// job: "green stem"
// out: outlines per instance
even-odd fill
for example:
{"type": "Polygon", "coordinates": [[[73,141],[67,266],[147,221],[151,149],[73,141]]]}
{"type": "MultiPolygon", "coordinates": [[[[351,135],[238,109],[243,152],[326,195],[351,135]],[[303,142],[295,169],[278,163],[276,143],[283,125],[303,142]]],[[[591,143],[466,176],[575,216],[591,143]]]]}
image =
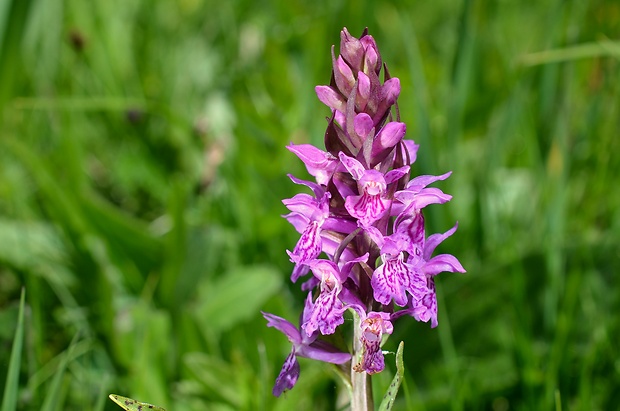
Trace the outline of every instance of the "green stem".
{"type": "Polygon", "coordinates": [[[354,320],[353,355],[351,363],[351,382],[352,388],[351,411],[369,411],[374,410],[372,394],[372,388],[370,376],[365,372],[358,372],[354,369],[358,361],[361,357],[363,349],[360,338],[361,336],[360,317],[355,313],[353,314],[354,320]]]}

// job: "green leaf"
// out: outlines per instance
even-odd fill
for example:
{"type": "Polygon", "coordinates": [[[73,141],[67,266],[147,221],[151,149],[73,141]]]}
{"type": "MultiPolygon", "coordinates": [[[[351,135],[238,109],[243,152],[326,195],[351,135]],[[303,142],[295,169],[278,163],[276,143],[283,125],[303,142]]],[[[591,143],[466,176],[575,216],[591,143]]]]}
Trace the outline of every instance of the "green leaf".
{"type": "Polygon", "coordinates": [[[396,364],[397,370],[395,375],[385,395],[384,396],[379,408],[379,411],[390,411],[393,405],[404,375],[403,354],[404,343],[405,342],[401,341],[398,348],[396,355],[396,364]]]}
{"type": "Polygon", "coordinates": [[[25,289],[22,288],[18,318],[18,321],[12,348],[7,375],[1,409],[1,411],[14,411],[16,408],[18,394],[20,363],[23,344],[24,328],[24,316],[25,294],[25,289]]]}
{"type": "Polygon", "coordinates": [[[19,83],[20,78],[21,60],[21,46],[25,28],[28,22],[30,8],[33,2],[29,1],[5,1],[0,7],[0,113],[2,112],[6,103],[13,96],[13,91],[19,83]]]}
{"type": "Polygon", "coordinates": [[[203,284],[199,292],[199,298],[200,304],[196,311],[197,316],[205,325],[205,331],[210,333],[227,331],[242,321],[249,319],[255,316],[264,302],[278,291],[282,284],[282,277],[276,269],[266,266],[253,266],[251,267],[239,268],[227,273],[216,281],[203,284]]]}
{"type": "Polygon", "coordinates": [[[243,404],[246,399],[240,395],[240,390],[237,388],[239,373],[233,365],[217,357],[201,353],[190,353],[185,356],[184,361],[189,370],[196,376],[196,380],[202,384],[210,396],[214,396],[232,406],[233,409],[242,409],[243,404]]]}
{"type": "Polygon", "coordinates": [[[35,270],[42,265],[57,265],[65,261],[67,253],[61,238],[52,223],[40,221],[20,221],[0,217],[0,252],[0,261],[20,270],[35,270]]]}
{"type": "Polygon", "coordinates": [[[110,394],[109,397],[110,399],[122,408],[127,411],[143,411],[147,410],[158,411],[166,411],[164,408],[146,403],[140,402],[129,398],[114,394],[110,394]]]}

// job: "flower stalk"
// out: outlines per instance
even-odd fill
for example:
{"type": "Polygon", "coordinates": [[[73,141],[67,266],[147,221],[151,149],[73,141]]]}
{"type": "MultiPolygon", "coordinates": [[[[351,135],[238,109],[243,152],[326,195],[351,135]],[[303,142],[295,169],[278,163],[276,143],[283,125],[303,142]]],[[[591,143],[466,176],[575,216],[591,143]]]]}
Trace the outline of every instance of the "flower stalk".
{"type": "Polygon", "coordinates": [[[410,176],[410,170],[417,157],[418,144],[406,138],[406,124],[401,122],[397,102],[401,89],[399,79],[389,74],[372,36],[365,30],[360,38],[352,37],[345,27],[342,31],[339,54],[332,48],[332,73],[330,85],[316,86],[317,97],[332,110],[325,134],[325,150],[306,144],[291,144],[287,148],[303,162],[314,181],[303,180],[289,176],[294,183],[305,186],[311,193],[301,193],[282,201],[290,212],[284,216],[300,234],[300,239],[288,256],[294,265],[291,275],[292,283],[302,279],[301,289],[308,292],[299,327],[273,314],[263,313],[269,325],[285,334],[293,346],[276,381],[273,392],[277,396],[294,386],[300,374],[299,356],[341,365],[351,362],[351,411],[373,410],[371,375],[385,369],[382,344],[393,331],[393,322],[406,315],[437,327],[437,306],[434,283],[436,275],[442,272],[466,272],[456,257],[448,254],[433,255],[435,248],[456,231],[457,225],[442,234],[426,236],[423,211],[427,205],[447,203],[453,197],[428,185],[448,178],[451,172],[438,176],[410,176]],[[322,338],[343,331],[344,314],[347,310],[353,313],[353,333],[351,347],[336,347],[322,338]]]}
{"type": "MultiPolygon", "coordinates": [[[[355,367],[355,359],[351,364],[351,411],[369,411],[374,409],[371,382],[371,376],[365,372],[358,372],[355,367]]],[[[363,354],[363,346],[361,340],[361,323],[359,315],[354,313],[353,316],[354,329],[353,342],[353,359],[360,358],[363,354]]]]}

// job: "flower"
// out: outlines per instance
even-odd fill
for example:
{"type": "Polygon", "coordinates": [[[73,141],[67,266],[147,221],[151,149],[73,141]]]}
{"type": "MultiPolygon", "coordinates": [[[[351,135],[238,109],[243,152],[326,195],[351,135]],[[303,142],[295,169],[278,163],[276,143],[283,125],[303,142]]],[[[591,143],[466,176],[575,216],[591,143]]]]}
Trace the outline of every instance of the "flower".
{"type": "Polygon", "coordinates": [[[293,252],[287,251],[291,262],[296,264],[291,276],[291,281],[296,282],[299,277],[307,273],[309,269],[305,263],[318,257],[322,250],[321,231],[321,227],[329,215],[329,209],[328,205],[330,194],[316,184],[296,179],[291,176],[291,178],[294,182],[307,185],[314,189],[316,197],[303,193],[299,193],[292,198],[283,200],[283,202],[292,213],[285,216],[295,227],[302,234],[295,247],[293,252]]]}
{"type": "Polygon", "coordinates": [[[341,152],[339,156],[342,163],[347,170],[358,183],[358,190],[362,195],[353,195],[347,196],[345,203],[345,207],[352,217],[357,219],[362,227],[368,227],[384,215],[391,205],[392,200],[388,199],[386,196],[387,185],[396,181],[409,172],[409,166],[405,166],[388,172],[384,174],[379,171],[372,169],[365,169],[361,163],[355,159],[346,155],[341,152]]]}
{"type": "MultiPolygon", "coordinates": [[[[278,397],[285,391],[293,388],[296,383],[300,373],[300,368],[296,357],[304,357],[335,364],[342,364],[350,360],[351,354],[343,352],[327,342],[317,340],[318,332],[308,336],[305,332],[302,332],[290,322],[273,314],[262,312],[263,317],[268,321],[267,326],[275,328],[285,334],[293,346],[283,365],[274,385],[273,390],[273,395],[278,397]]],[[[310,293],[306,301],[305,308],[302,314],[302,322],[306,321],[309,314],[312,310],[313,306],[310,293]]]]}
{"type": "Polygon", "coordinates": [[[358,372],[366,372],[370,374],[381,372],[385,368],[383,354],[381,350],[381,345],[383,334],[392,334],[393,330],[393,326],[390,320],[390,315],[385,312],[369,312],[361,321],[360,325],[361,329],[361,336],[360,340],[362,347],[362,354],[360,362],[353,367],[358,372]]]}
{"type": "Polygon", "coordinates": [[[437,306],[434,277],[441,272],[454,272],[465,273],[465,270],[457,259],[453,255],[447,254],[441,254],[431,258],[431,256],[437,246],[456,231],[458,224],[456,224],[451,229],[442,234],[433,234],[422,244],[421,249],[422,251],[420,255],[414,254],[410,255],[407,262],[412,266],[414,271],[424,280],[424,286],[420,294],[414,295],[408,299],[407,308],[399,311],[392,316],[392,320],[406,314],[410,314],[418,321],[426,322],[431,321],[431,327],[434,328],[438,325],[437,316],[437,306]]]}
{"type": "MultiPolygon", "coordinates": [[[[371,279],[374,299],[384,305],[388,305],[392,299],[398,306],[405,306],[407,302],[407,292],[418,299],[424,296],[426,280],[420,272],[416,270],[414,265],[405,260],[405,252],[410,252],[416,248],[415,243],[419,236],[411,224],[397,224],[393,235],[383,236],[377,228],[373,227],[366,228],[366,231],[380,249],[382,264],[375,269],[371,279]]],[[[418,223],[418,230],[421,228],[418,223]]],[[[423,231],[423,221],[421,227],[423,231]]]]}
{"type": "Polygon", "coordinates": [[[403,190],[396,192],[394,195],[398,201],[393,208],[392,215],[405,214],[412,214],[430,204],[442,204],[451,200],[452,196],[444,193],[440,189],[434,188],[427,188],[428,185],[434,182],[447,179],[453,172],[449,172],[439,176],[422,175],[415,178],[410,181],[403,190]]]}
{"type": "Polygon", "coordinates": [[[315,302],[308,319],[302,324],[302,328],[308,335],[312,335],[318,328],[323,335],[334,333],[335,329],[344,322],[343,314],[346,308],[339,296],[343,284],[349,276],[352,268],[358,262],[365,262],[368,257],[368,252],[365,255],[346,262],[341,269],[332,261],[324,260],[315,260],[308,263],[309,266],[317,279],[320,280],[320,293],[315,302]]]}

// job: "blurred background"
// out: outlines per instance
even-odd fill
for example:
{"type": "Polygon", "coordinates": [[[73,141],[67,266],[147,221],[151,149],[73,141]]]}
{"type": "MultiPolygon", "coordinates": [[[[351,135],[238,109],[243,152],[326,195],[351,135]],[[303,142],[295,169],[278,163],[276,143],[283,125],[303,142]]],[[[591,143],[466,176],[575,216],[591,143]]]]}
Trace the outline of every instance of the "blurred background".
{"type": "MultiPolygon", "coordinates": [[[[468,273],[438,276],[439,328],[402,317],[384,349],[394,351],[401,340],[405,341],[406,376],[395,410],[611,410],[620,402],[620,294],[617,280],[620,263],[620,156],[620,2],[612,1],[517,0],[308,2],[177,0],[1,0],[0,5],[0,379],[4,410],[106,410],[119,409],[106,398],[112,392],[166,407],[170,410],[332,410],[342,386],[329,365],[302,359],[298,386],[276,400],[270,390],[291,345],[280,332],[266,327],[260,309],[297,322],[304,296],[288,279],[292,266],[284,250],[293,248],[299,234],[279,215],[287,212],[280,201],[300,191],[285,175],[308,176],[303,164],[284,147],[288,142],[321,144],[329,110],[316,99],[313,86],[330,82],[330,46],[338,44],[342,26],[358,36],[368,26],[393,76],[401,78],[400,116],[408,126],[407,136],[421,145],[412,174],[440,174],[452,169],[453,177],[436,185],[455,197],[447,205],[427,207],[427,232],[444,232],[458,220],[460,229],[437,251],[457,255],[468,273]],[[22,287],[26,304],[20,329],[18,312],[22,287]]],[[[374,378],[375,397],[380,398],[394,374],[394,356],[387,355],[388,369],[374,378]]]]}

